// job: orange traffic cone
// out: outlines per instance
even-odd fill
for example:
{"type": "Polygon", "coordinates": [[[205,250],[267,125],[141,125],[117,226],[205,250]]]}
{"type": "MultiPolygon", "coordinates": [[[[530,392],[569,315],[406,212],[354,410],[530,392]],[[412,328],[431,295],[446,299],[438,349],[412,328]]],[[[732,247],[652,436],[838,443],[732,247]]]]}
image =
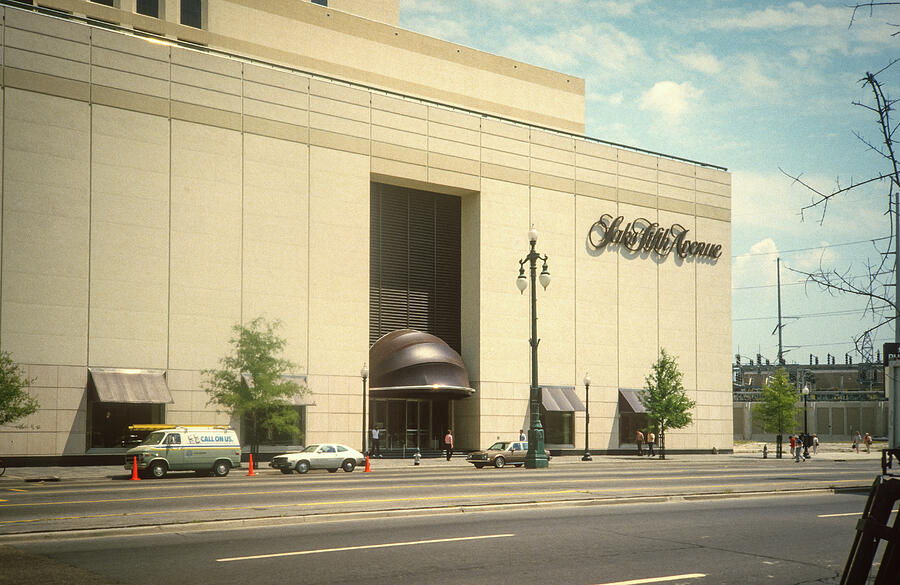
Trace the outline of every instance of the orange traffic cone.
{"type": "Polygon", "coordinates": [[[138,470],[137,459],[135,455],[133,462],[133,470],[131,480],[140,480],[140,478],[138,475],[138,470]]]}
{"type": "Polygon", "coordinates": [[[371,472],[370,461],[369,462],[369,457],[367,454],[366,459],[366,464],[364,472],[371,472]]]}
{"type": "Polygon", "coordinates": [[[254,470],[253,461],[253,456],[251,452],[249,462],[249,471],[247,475],[248,476],[255,476],[257,475],[254,470]]]}

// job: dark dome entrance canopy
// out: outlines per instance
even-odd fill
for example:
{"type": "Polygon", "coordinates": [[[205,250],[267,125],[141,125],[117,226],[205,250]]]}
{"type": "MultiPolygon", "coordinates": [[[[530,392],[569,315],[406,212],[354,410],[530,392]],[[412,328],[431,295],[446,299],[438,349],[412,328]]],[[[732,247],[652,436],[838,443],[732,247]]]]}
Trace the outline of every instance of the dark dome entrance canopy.
{"type": "Polygon", "coordinates": [[[465,398],[475,393],[469,385],[468,373],[460,355],[442,340],[434,335],[411,329],[402,329],[383,335],[370,349],[370,391],[373,396],[388,398],[465,398]]]}

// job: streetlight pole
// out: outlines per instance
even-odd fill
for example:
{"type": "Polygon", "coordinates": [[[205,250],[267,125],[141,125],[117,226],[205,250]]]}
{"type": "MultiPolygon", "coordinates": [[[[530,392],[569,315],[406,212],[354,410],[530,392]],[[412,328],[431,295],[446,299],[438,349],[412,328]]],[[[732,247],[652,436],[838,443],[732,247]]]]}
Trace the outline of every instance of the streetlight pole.
{"type": "Polygon", "coordinates": [[[804,403],[804,435],[802,440],[803,446],[803,454],[804,458],[809,458],[808,445],[808,429],[807,406],[807,399],[810,392],[808,385],[804,385],[802,391],[804,403]]]}
{"type": "Polygon", "coordinates": [[[529,232],[530,251],[526,257],[520,261],[520,270],[516,283],[522,294],[529,282],[525,275],[525,265],[529,264],[531,291],[531,379],[529,403],[530,409],[530,424],[528,434],[528,449],[524,463],[525,468],[547,468],[549,463],[545,453],[544,444],[544,433],[540,419],[541,397],[541,389],[538,383],[538,356],[537,352],[539,341],[537,336],[536,293],[536,261],[540,259],[543,263],[542,271],[538,279],[545,290],[551,280],[547,264],[548,256],[539,254],[535,249],[537,238],[537,230],[532,226],[529,232]]]}
{"type": "Polygon", "coordinates": [[[369,372],[365,362],[362,368],[361,367],[360,375],[362,379],[362,397],[363,401],[362,406],[362,443],[363,453],[367,455],[368,453],[368,440],[367,417],[367,407],[366,384],[369,372]]]}
{"type": "Polygon", "coordinates": [[[585,452],[582,458],[582,461],[592,461],[592,459],[589,450],[589,421],[590,417],[589,412],[589,389],[591,380],[589,374],[586,373],[583,381],[585,386],[585,452]]]}

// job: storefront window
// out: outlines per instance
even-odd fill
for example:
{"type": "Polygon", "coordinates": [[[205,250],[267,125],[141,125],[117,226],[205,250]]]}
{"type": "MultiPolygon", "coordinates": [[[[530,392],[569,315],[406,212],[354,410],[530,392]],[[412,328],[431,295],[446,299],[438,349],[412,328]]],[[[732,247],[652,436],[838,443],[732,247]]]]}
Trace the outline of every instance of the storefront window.
{"type": "Polygon", "coordinates": [[[644,431],[649,427],[649,419],[646,413],[620,413],[619,436],[619,444],[634,443],[637,431],[639,430],[644,431]]]}
{"type": "MultiPolygon", "coordinates": [[[[279,432],[269,429],[259,437],[259,443],[263,446],[274,446],[303,445],[305,440],[307,406],[289,406],[297,411],[298,415],[298,424],[296,430],[289,432],[279,432]]],[[[249,439],[248,430],[253,427],[249,417],[245,415],[241,419],[242,441],[247,442],[249,439]]]]}
{"type": "Polygon", "coordinates": [[[545,434],[545,444],[555,445],[570,445],[574,446],[574,412],[554,411],[547,411],[542,409],[542,424],[545,434]]]}
{"type": "Polygon", "coordinates": [[[128,429],[129,425],[152,424],[159,424],[164,422],[164,404],[143,404],[92,402],[88,404],[89,413],[88,448],[119,448],[130,447],[139,442],[144,437],[134,438],[128,429]]]}

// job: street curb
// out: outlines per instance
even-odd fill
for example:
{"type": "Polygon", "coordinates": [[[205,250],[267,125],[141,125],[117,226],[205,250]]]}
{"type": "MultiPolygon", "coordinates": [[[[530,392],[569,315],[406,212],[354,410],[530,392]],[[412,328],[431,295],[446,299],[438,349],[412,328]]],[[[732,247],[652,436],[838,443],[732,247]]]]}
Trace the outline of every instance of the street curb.
{"type": "Polygon", "coordinates": [[[831,495],[846,493],[868,493],[870,485],[861,485],[836,488],[816,488],[763,491],[657,495],[526,502],[497,504],[474,504],[437,507],[327,513],[291,516],[274,516],[229,520],[215,520],[157,525],[32,532],[0,535],[0,544],[7,544],[61,540],[166,534],[185,532],[200,532],[218,530],[235,530],[265,527],[367,520],[389,518],[513,511],[552,507],[605,506],[703,501],[731,499],[788,496],[831,495]]]}

